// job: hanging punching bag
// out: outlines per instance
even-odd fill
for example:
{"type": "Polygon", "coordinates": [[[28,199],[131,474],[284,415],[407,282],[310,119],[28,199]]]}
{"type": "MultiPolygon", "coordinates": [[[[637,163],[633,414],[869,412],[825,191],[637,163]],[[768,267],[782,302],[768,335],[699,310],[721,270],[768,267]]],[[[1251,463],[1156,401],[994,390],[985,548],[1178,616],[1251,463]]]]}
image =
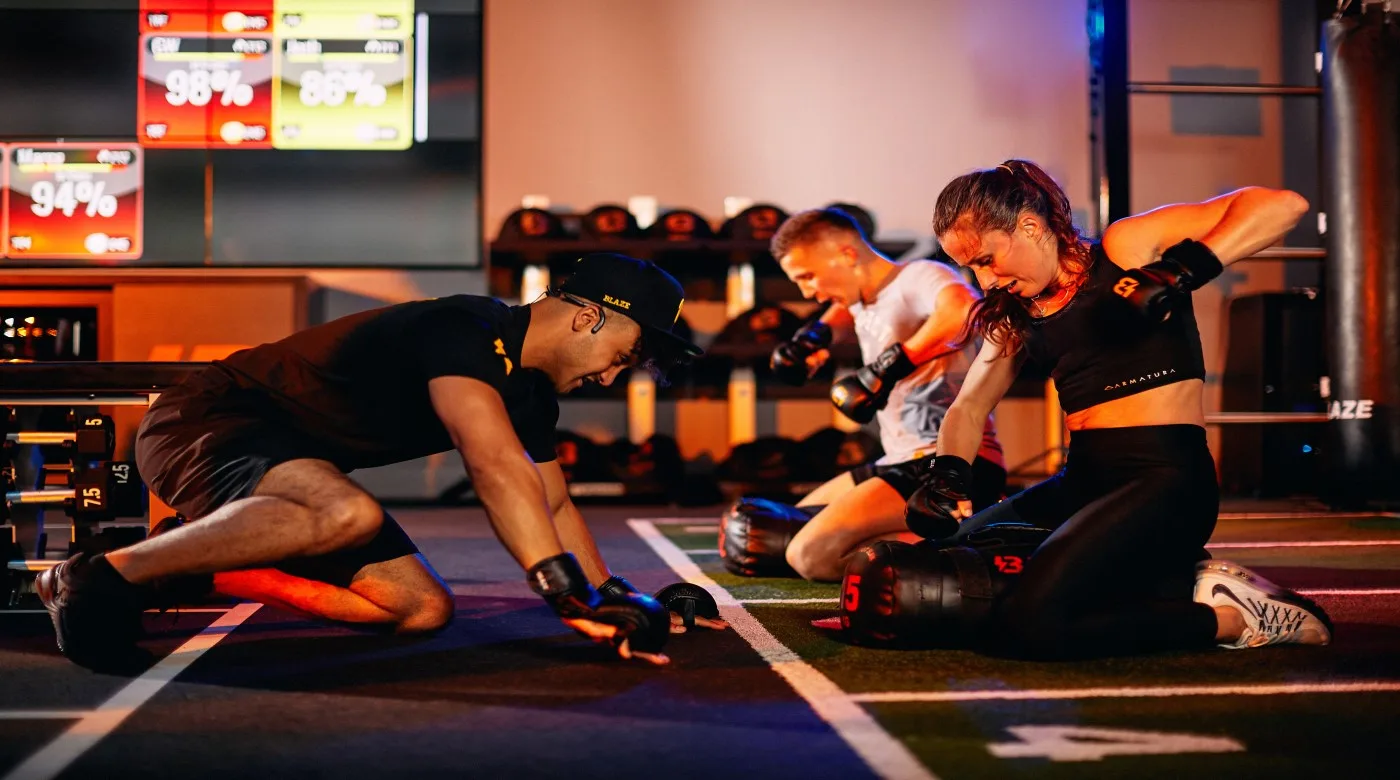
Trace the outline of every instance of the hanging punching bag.
{"type": "Polygon", "coordinates": [[[1330,380],[1324,387],[1328,397],[1330,460],[1336,494],[1328,497],[1334,505],[1356,508],[1373,501],[1394,498],[1400,490],[1400,304],[1400,19],[1373,4],[1358,15],[1334,18],[1325,23],[1322,31],[1324,144],[1323,180],[1328,227],[1325,288],[1330,380]]]}

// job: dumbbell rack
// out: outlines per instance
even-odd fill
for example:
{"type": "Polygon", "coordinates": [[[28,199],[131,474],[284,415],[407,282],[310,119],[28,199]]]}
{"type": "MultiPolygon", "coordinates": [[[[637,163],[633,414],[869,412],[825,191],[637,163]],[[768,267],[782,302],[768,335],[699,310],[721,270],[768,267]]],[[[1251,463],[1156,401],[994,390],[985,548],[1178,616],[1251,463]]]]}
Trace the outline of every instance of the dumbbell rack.
{"type": "MultiPolygon", "coordinates": [[[[20,363],[0,364],[0,407],[58,407],[79,408],[125,406],[148,407],[162,391],[207,365],[203,363],[20,363]]],[[[59,562],[53,557],[12,559],[7,554],[4,601],[12,604],[25,590],[32,587],[32,575],[59,562]]],[[[157,498],[149,494],[145,516],[90,524],[106,528],[131,529],[130,537],[134,540],[143,536],[155,513],[151,509],[163,506],[157,498]]],[[[0,525],[0,542],[13,550],[18,540],[18,528],[7,522],[0,525]]],[[[26,435],[20,442],[31,444],[57,443],[26,435]]],[[[70,538],[77,539],[81,520],[73,518],[70,538]]],[[[42,495],[36,492],[29,496],[44,501],[42,495]]]]}

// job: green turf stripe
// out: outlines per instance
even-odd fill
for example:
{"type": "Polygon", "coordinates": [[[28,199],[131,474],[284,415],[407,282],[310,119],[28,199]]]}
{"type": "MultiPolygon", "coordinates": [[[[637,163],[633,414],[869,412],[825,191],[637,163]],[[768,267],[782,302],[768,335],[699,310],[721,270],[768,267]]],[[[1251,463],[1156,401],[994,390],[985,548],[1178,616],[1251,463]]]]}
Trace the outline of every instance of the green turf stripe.
{"type": "Polygon", "coordinates": [[[1215,650],[1080,662],[1036,663],[993,658],[964,650],[896,650],[859,647],[844,643],[837,633],[813,628],[809,621],[838,615],[836,607],[801,605],[750,605],[749,609],[779,639],[848,692],[974,690],[993,688],[1040,688],[1210,685],[1396,678],[1396,668],[1388,657],[1393,645],[1387,637],[1360,634],[1330,647],[1285,646],[1242,652],[1215,650]]]}

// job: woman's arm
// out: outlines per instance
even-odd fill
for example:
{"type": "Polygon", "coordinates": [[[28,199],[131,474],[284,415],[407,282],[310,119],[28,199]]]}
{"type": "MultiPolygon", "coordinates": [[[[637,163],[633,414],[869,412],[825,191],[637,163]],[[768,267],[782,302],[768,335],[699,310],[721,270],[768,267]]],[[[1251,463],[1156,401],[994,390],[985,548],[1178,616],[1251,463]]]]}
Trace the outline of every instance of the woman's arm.
{"type": "Polygon", "coordinates": [[[1278,242],[1293,228],[1310,207],[1307,200],[1295,192],[1258,187],[1247,187],[1200,203],[1168,205],[1114,222],[1105,232],[1102,241],[1104,250],[1117,266],[1125,269],[1138,268],[1160,259],[1164,251],[1187,239],[1203,242],[1225,267],[1278,242]]]}

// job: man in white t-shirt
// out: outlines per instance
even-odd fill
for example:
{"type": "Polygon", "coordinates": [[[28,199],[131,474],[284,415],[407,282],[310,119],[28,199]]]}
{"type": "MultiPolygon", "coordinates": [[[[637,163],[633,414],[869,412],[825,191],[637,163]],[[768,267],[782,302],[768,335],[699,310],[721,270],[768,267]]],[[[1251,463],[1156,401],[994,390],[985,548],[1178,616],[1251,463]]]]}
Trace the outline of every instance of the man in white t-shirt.
{"type": "MultiPolygon", "coordinates": [[[[806,380],[827,360],[833,337],[855,332],[865,366],[832,384],[832,402],[848,417],[862,424],[877,419],[884,454],[876,461],[835,477],[803,498],[798,507],[825,507],[809,520],[794,520],[786,532],[767,533],[762,521],[749,523],[750,533],[763,538],[742,540],[751,554],[783,555],[795,573],[812,580],[840,580],[849,555],[871,540],[908,534],[904,509],[933,453],[942,421],[976,356],[977,343],[958,345],[977,292],[953,267],[926,259],[897,264],[873,248],[857,223],[845,212],[830,208],[800,212],[786,221],[771,241],[772,254],[806,298],[832,303],[823,315],[774,351],[772,366],[777,375],[796,384],[806,380]]],[[[972,500],[978,510],[1002,499],[1007,473],[993,418],[989,415],[973,470],[972,500]]]]}

